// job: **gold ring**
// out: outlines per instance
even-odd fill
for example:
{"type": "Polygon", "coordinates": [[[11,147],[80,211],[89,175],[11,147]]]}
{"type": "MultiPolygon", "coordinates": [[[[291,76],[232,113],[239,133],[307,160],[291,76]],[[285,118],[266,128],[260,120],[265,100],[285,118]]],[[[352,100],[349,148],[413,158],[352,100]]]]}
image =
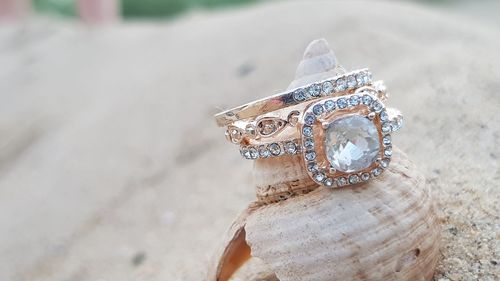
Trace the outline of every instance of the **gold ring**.
{"type": "Polygon", "coordinates": [[[372,75],[366,68],[352,72],[343,74],[321,81],[280,93],[224,111],[215,115],[216,124],[221,127],[230,125],[239,120],[243,120],[256,117],[267,113],[299,104],[305,101],[312,100],[338,93],[357,87],[371,84],[372,75]]]}
{"type": "MultiPolygon", "coordinates": [[[[240,145],[240,153],[246,159],[262,161],[272,158],[284,156],[299,157],[304,170],[314,184],[331,188],[357,184],[378,176],[388,167],[392,154],[392,139],[391,134],[402,127],[403,116],[399,110],[385,107],[384,101],[388,98],[383,81],[372,83],[370,74],[365,68],[333,78],[318,82],[223,112],[215,115],[219,125],[227,125],[226,136],[233,143],[240,145]],[[273,100],[287,101],[273,104],[273,100]]],[[[295,194],[293,189],[288,187],[271,194],[265,193],[266,197],[283,194],[295,194]]],[[[309,186],[306,191],[313,190],[309,186]]]]}

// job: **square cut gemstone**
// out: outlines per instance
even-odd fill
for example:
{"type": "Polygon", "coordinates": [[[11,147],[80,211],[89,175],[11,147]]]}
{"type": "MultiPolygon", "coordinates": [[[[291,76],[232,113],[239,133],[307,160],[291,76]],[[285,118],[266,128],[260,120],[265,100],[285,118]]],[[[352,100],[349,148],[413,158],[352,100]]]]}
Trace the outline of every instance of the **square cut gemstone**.
{"type": "Polygon", "coordinates": [[[326,151],[326,156],[332,167],[339,171],[348,173],[360,171],[367,168],[375,162],[379,154],[380,147],[378,130],[374,123],[366,117],[357,115],[353,115],[340,118],[333,121],[328,125],[325,131],[325,138],[324,142],[326,151]]]}

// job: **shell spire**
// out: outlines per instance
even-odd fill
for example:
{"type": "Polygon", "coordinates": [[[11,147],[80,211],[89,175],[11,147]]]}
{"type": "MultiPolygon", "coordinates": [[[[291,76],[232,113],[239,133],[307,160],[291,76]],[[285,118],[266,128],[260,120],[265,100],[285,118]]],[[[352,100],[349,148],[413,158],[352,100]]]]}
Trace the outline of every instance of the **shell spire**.
{"type": "Polygon", "coordinates": [[[291,89],[307,85],[308,84],[334,76],[345,73],[345,69],[340,65],[334,53],[325,39],[316,39],[309,44],[304,52],[303,57],[296,70],[295,77],[293,81],[289,84],[288,89],[291,89]]]}

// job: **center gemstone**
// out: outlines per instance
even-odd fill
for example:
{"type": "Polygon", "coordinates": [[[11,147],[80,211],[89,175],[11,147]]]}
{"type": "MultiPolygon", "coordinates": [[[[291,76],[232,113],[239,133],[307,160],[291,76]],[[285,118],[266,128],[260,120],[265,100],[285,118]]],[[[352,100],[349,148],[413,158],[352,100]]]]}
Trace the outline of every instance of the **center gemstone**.
{"type": "Polygon", "coordinates": [[[332,167],[339,171],[348,173],[362,170],[368,167],[377,160],[380,146],[378,131],[374,123],[365,117],[357,115],[353,115],[337,119],[327,125],[325,141],[326,155],[332,167]]]}

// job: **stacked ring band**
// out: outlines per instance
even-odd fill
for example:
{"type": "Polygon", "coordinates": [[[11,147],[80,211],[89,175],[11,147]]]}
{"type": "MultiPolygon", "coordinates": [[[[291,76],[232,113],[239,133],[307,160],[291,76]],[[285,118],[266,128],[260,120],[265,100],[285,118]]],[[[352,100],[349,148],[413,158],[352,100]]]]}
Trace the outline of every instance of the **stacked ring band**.
{"type": "Polygon", "coordinates": [[[266,98],[220,113],[215,116],[217,123],[221,126],[227,126],[226,136],[230,142],[240,145],[240,153],[246,159],[255,160],[285,156],[300,157],[303,167],[309,176],[316,184],[328,187],[339,187],[361,183],[378,176],[388,167],[392,154],[392,141],[391,134],[402,127],[402,115],[398,110],[386,107],[384,103],[387,97],[383,81],[372,82],[371,75],[367,69],[361,69],[266,98]]]}
{"type": "Polygon", "coordinates": [[[372,76],[368,69],[359,70],[344,74],[311,84],[278,94],[259,100],[216,114],[215,117],[217,124],[222,127],[230,125],[236,121],[257,117],[265,113],[274,111],[302,103],[306,101],[311,100],[341,92],[358,87],[371,84],[372,76]]]}

